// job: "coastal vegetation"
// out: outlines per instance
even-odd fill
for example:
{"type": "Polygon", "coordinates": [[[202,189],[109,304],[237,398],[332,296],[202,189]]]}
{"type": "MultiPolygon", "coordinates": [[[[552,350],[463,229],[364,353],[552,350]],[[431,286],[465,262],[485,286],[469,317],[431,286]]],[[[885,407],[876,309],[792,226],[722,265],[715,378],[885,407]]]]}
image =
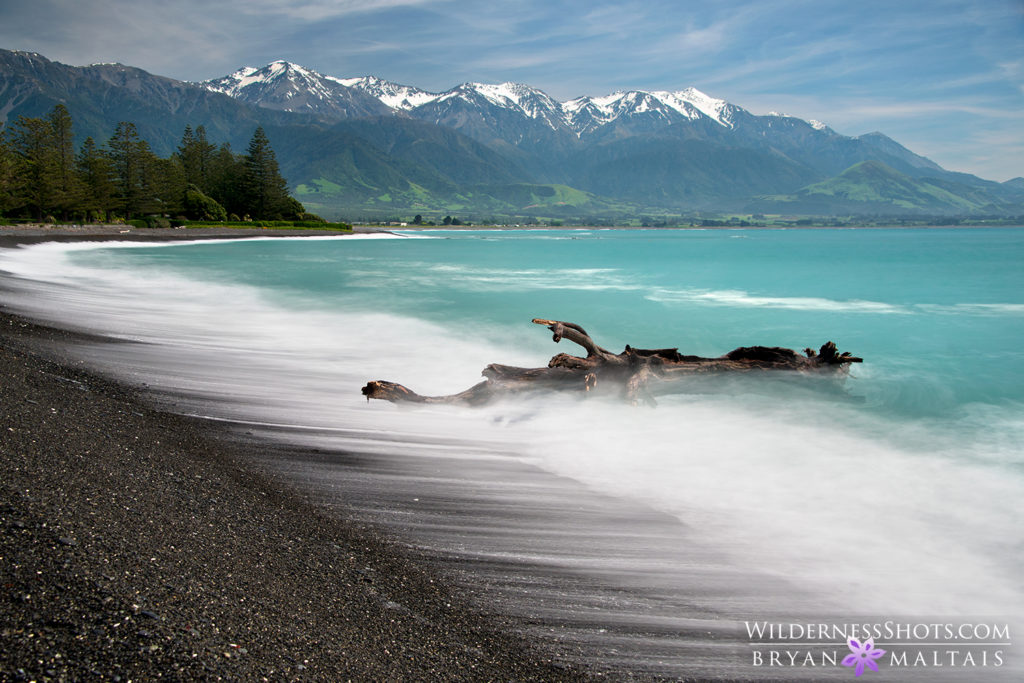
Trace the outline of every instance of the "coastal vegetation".
{"type": "Polygon", "coordinates": [[[88,136],[75,151],[72,115],[63,104],[57,104],[46,117],[19,116],[12,125],[0,130],[0,218],[32,220],[39,222],[127,222],[142,228],[190,225],[347,228],[345,224],[330,224],[310,213],[290,193],[264,129],[257,126],[244,154],[235,154],[228,143],[217,145],[210,141],[203,126],[186,126],[177,149],[165,159],[156,155],[132,122],[121,121],[112,136],[102,145],[88,136]]]}

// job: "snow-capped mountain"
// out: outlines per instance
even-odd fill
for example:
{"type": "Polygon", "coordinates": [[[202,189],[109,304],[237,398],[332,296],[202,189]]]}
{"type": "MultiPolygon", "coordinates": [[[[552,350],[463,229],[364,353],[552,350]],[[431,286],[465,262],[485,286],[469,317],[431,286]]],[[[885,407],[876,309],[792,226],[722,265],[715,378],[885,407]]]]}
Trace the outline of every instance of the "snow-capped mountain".
{"type": "Polygon", "coordinates": [[[440,95],[417,88],[394,83],[372,76],[367,77],[332,79],[342,85],[362,91],[376,98],[388,107],[397,110],[408,111],[436,99],[440,95]]]}
{"type": "Polygon", "coordinates": [[[217,79],[206,81],[199,84],[209,90],[226,94],[236,99],[266,108],[301,113],[308,113],[330,119],[355,118],[393,113],[393,109],[375,96],[360,89],[347,86],[338,79],[326,76],[292,63],[280,60],[260,68],[244,67],[230,75],[217,79]]]}
{"type": "MultiPolygon", "coordinates": [[[[519,84],[506,83],[495,85],[475,83],[465,83],[439,95],[431,101],[422,104],[408,112],[410,116],[425,122],[453,129],[491,147],[505,152],[530,154],[542,165],[547,162],[542,157],[566,150],[577,139],[564,121],[559,103],[541,91],[519,84]]],[[[540,172],[539,166],[533,166],[534,170],[540,172]]]]}
{"type": "Polygon", "coordinates": [[[892,141],[886,142],[867,136],[852,138],[841,136],[825,124],[773,112],[762,116],[691,87],[676,91],[626,90],[602,96],[584,96],[561,103],[539,89],[521,83],[464,83],[447,91],[436,93],[374,77],[333,78],[285,61],[276,61],[262,68],[246,67],[226,77],[198,84],[260,107],[311,114],[331,123],[373,116],[408,117],[455,130],[500,152],[527,156],[526,166],[545,178],[551,157],[570,154],[592,144],[611,144],[623,151],[623,141],[657,138],[698,141],[720,146],[753,148],[833,176],[859,161],[875,157],[906,173],[936,166],[892,141]]]}
{"type": "Polygon", "coordinates": [[[665,125],[690,121],[706,120],[730,129],[736,107],[723,100],[711,97],[694,88],[677,91],[627,91],[599,97],[582,97],[562,103],[538,89],[522,84],[508,82],[499,84],[465,83],[441,93],[433,93],[411,86],[398,84],[372,76],[344,78],[323,75],[301,66],[283,61],[276,61],[262,68],[245,67],[223,78],[202,82],[202,86],[260,106],[339,119],[402,112],[433,123],[458,127],[468,124],[473,108],[484,116],[520,117],[525,120],[543,124],[554,131],[571,131],[578,137],[586,136],[610,124],[623,124],[635,117],[665,125]]]}
{"type": "Polygon", "coordinates": [[[603,126],[641,115],[651,120],[669,124],[707,119],[727,128],[732,128],[733,113],[737,108],[723,100],[713,98],[692,87],[678,92],[658,91],[622,91],[601,97],[583,97],[568,101],[562,105],[564,118],[579,136],[595,131],[603,126]]]}
{"type": "Polygon", "coordinates": [[[553,128],[558,128],[564,120],[561,104],[542,91],[523,84],[506,82],[499,84],[465,83],[439,96],[435,102],[440,103],[455,99],[480,106],[492,106],[517,112],[526,118],[543,122],[553,128]]]}

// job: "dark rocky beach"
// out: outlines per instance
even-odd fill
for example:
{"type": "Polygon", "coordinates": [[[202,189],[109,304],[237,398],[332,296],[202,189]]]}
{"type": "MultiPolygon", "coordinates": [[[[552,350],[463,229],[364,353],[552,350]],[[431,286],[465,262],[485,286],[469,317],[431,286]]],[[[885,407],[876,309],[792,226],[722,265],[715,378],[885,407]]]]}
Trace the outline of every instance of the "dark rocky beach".
{"type": "MultiPolygon", "coordinates": [[[[346,518],[344,510],[321,510],[283,483],[243,466],[246,446],[195,420],[156,410],[137,389],[113,382],[82,367],[63,351],[81,339],[77,334],[37,325],[0,309],[0,609],[0,680],[535,680],[578,680],[585,675],[519,635],[517,623],[456,591],[428,566],[414,560],[383,532],[346,518]]],[[[52,230],[0,228],[0,248],[49,239],[169,239],[242,236],[238,231],[139,231],[124,235],[117,229],[52,230]]]]}

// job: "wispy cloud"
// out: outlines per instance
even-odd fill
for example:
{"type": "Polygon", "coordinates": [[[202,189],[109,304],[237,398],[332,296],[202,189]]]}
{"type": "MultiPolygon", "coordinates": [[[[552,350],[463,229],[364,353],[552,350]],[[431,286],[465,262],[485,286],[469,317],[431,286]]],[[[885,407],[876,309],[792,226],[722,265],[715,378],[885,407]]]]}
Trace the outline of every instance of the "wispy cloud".
{"type": "Polygon", "coordinates": [[[1010,120],[1024,123],[1024,112],[1007,110],[999,106],[982,106],[972,101],[954,100],[940,100],[942,101],[894,102],[863,102],[853,103],[843,109],[851,116],[862,116],[896,118],[921,118],[930,116],[960,113],[981,116],[989,118],[1010,120]]]}
{"type": "Polygon", "coordinates": [[[307,22],[316,22],[333,19],[355,14],[367,14],[389,9],[422,6],[441,3],[448,0],[247,0],[237,4],[237,9],[244,14],[261,16],[266,15],[287,17],[307,22]]]}

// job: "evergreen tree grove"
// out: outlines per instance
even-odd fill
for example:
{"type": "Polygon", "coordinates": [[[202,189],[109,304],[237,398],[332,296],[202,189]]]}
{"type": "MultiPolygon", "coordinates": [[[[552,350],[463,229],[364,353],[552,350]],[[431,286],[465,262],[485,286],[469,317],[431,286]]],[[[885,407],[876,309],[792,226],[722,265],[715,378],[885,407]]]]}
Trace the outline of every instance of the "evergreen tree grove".
{"type": "Polygon", "coordinates": [[[153,216],[215,221],[245,217],[257,220],[298,219],[306,216],[302,205],[289,195],[285,179],[281,176],[274,152],[262,127],[256,129],[245,155],[235,155],[227,143],[218,147],[208,141],[204,126],[186,127],[176,152],[167,158],[158,158],[132,122],[122,121],[103,147],[88,137],[75,154],[72,115],[63,104],[57,104],[46,117],[19,117],[13,124],[0,128],[0,216],[41,220],[49,216],[86,221],[153,216]]]}

